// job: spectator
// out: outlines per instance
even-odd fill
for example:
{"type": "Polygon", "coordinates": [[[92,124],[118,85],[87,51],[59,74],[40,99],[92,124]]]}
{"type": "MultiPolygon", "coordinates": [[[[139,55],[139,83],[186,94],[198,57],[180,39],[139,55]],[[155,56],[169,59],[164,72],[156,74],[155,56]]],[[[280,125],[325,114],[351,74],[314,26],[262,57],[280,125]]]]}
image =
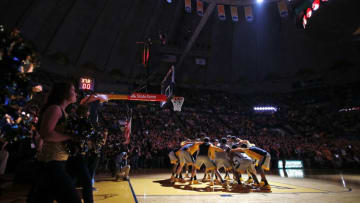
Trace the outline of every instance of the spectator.
{"type": "Polygon", "coordinates": [[[115,170],[116,181],[118,181],[122,176],[123,180],[129,180],[130,165],[128,165],[127,161],[128,157],[127,152],[122,152],[117,155],[116,156],[116,161],[115,159],[116,165],[116,172],[115,170]]]}

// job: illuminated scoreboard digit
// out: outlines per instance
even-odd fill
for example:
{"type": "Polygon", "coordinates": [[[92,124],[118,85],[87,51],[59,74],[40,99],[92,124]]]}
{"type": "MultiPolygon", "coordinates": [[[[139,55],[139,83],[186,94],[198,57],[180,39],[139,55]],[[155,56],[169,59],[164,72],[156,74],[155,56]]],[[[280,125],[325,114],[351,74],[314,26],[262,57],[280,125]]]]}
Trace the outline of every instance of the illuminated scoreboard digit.
{"type": "Polygon", "coordinates": [[[93,92],[94,88],[94,79],[89,77],[81,77],[80,80],[79,85],[79,89],[82,90],[92,90],[93,92]]]}

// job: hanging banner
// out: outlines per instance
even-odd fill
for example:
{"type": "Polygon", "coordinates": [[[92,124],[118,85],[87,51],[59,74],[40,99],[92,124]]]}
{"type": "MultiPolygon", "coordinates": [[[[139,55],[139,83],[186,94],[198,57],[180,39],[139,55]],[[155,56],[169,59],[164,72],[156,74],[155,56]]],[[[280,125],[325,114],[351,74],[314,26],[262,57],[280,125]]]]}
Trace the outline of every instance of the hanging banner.
{"type": "Polygon", "coordinates": [[[278,9],[281,17],[287,17],[288,15],[288,10],[286,5],[285,0],[282,0],[277,3],[278,5],[278,9]]]}
{"type": "Polygon", "coordinates": [[[220,20],[226,20],[225,11],[224,5],[219,5],[217,6],[218,10],[218,16],[220,20]]]}
{"type": "Polygon", "coordinates": [[[191,13],[191,0],[185,0],[185,10],[187,13],[191,13]]]}
{"type": "Polygon", "coordinates": [[[90,95],[81,100],[80,104],[88,104],[98,100],[102,103],[103,102],[107,102],[110,100],[123,100],[142,101],[156,101],[158,102],[167,101],[167,96],[162,94],[158,94],[138,93],[132,93],[131,95],[113,94],[106,94],[98,93],[96,94],[90,95]]]}
{"type": "Polygon", "coordinates": [[[137,101],[167,101],[167,99],[166,95],[159,94],[155,94],[139,93],[135,93],[131,94],[128,98],[128,100],[137,101]]]}
{"type": "Polygon", "coordinates": [[[244,8],[245,14],[245,18],[247,22],[252,22],[253,20],[252,7],[250,6],[245,6],[244,8]]]}
{"type": "Polygon", "coordinates": [[[197,0],[197,13],[199,16],[203,16],[203,4],[202,0],[197,0]]]}
{"type": "Polygon", "coordinates": [[[233,6],[231,6],[231,13],[232,19],[234,22],[238,22],[239,18],[238,17],[238,11],[237,7],[233,6]]]}

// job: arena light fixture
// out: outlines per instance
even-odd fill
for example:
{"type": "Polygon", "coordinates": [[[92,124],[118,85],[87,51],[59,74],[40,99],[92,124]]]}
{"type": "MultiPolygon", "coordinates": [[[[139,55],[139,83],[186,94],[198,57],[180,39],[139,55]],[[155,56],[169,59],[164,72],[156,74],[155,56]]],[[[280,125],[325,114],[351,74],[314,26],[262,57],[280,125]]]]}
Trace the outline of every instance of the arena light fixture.
{"type": "Polygon", "coordinates": [[[263,0],[257,0],[257,3],[261,4],[262,2],[263,4],[263,0]]]}
{"type": "Polygon", "coordinates": [[[344,108],[339,110],[338,112],[343,112],[356,111],[360,111],[360,107],[353,107],[349,108],[344,108]]]}
{"type": "Polygon", "coordinates": [[[312,9],[311,8],[307,8],[306,12],[306,16],[308,19],[311,18],[312,14],[312,9]]]}
{"type": "Polygon", "coordinates": [[[270,106],[257,106],[253,107],[253,110],[257,112],[276,112],[278,109],[276,107],[270,106]]]}
{"type": "Polygon", "coordinates": [[[169,3],[172,3],[172,0],[166,0],[168,4],[169,3]]]}
{"type": "Polygon", "coordinates": [[[314,0],[312,4],[312,7],[313,11],[319,10],[318,9],[320,6],[320,0],[314,0]]]}
{"type": "Polygon", "coordinates": [[[304,30],[306,28],[307,22],[307,18],[305,14],[303,17],[303,24],[304,30]]]}

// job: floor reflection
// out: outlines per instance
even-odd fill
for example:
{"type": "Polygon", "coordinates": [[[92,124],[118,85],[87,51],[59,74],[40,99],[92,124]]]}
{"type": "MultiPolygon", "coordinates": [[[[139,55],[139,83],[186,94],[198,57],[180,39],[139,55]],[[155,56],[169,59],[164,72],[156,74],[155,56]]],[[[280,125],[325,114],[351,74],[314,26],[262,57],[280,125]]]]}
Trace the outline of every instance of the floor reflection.
{"type": "Polygon", "coordinates": [[[305,174],[304,175],[304,170],[302,169],[279,169],[278,172],[279,170],[279,174],[281,177],[296,178],[304,178],[305,174]]]}

